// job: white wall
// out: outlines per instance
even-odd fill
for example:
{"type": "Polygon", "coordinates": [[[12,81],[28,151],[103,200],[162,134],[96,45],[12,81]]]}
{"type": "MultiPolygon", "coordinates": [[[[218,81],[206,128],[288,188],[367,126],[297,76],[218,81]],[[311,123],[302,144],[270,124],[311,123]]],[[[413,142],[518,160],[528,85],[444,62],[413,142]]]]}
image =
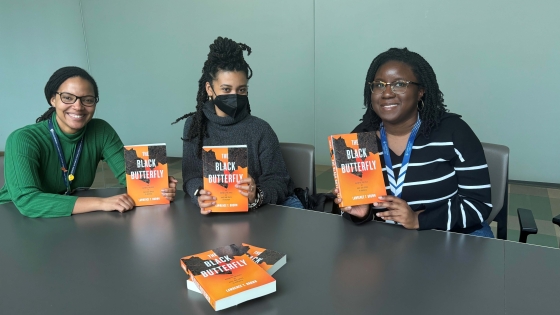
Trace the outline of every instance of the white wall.
{"type": "Polygon", "coordinates": [[[82,22],[79,0],[51,0],[47,2],[28,0],[0,0],[0,105],[1,109],[0,120],[0,151],[4,150],[6,140],[9,134],[16,129],[35,122],[36,118],[45,112],[49,107],[44,95],[44,87],[52,73],[60,67],[72,65],[87,69],[87,58],[82,29],[82,22]]]}
{"type": "Polygon", "coordinates": [[[86,34],[92,73],[100,85],[101,101],[97,110],[97,115],[107,120],[115,127],[125,144],[163,142],[168,143],[168,155],[182,156],[182,134],[184,121],[172,126],[171,122],[184,114],[195,110],[198,84],[203,64],[209,51],[209,46],[217,36],[227,37],[250,46],[254,52],[245,58],[255,73],[249,83],[249,98],[253,115],[263,118],[276,130],[282,141],[300,142],[314,144],[313,125],[314,112],[313,31],[313,2],[296,0],[273,2],[255,0],[249,1],[135,1],[133,5],[125,1],[101,0],[83,1],[86,34]]]}
{"type": "Polygon", "coordinates": [[[507,145],[511,148],[510,163],[510,179],[560,183],[560,168],[557,161],[560,157],[560,147],[556,138],[560,130],[558,123],[560,115],[558,77],[560,70],[560,22],[557,15],[560,9],[559,1],[514,2],[502,0],[448,1],[427,0],[421,1],[406,0],[395,2],[360,0],[345,1],[335,0],[317,0],[315,13],[316,41],[316,135],[315,144],[319,163],[328,164],[328,146],[326,141],[328,134],[346,132],[355,128],[363,114],[363,88],[368,67],[375,56],[391,47],[406,47],[421,54],[433,67],[450,112],[460,113],[482,141],[507,145]]]}
{"type": "Polygon", "coordinates": [[[253,54],[246,59],[256,73],[250,83],[250,100],[254,114],[268,121],[276,131],[281,141],[316,144],[318,164],[329,164],[326,139],[329,134],[347,132],[357,125],[364,111],[362,90],[367,69],[375,56],[391,47],[406,47],[423,55],[433,66],[449,109],[463,116],[482,141],[504,144],[511,148],[510,179],[560,183],[560,168],[557,163],[560,153],[556,138],[560,113],[557,92],[560,61],[560,21],[556,16],[560,9],[560,2],[551,0],[533,2],[489,1],[469,1],[404,0],[397,3],[374,0],[300,0],[278,1],[247,0],[237,1],[210,0],[204,1],[170,0],[155,1],[97,0],[51,0],[47,2],[24,0],[0,0],[0,102],[2,109],[0,128],[0,150],[4,149],[6,137],[15,129],[33,122],[48,106],[43,96],[44,85],[53,71],[63,66],[74,65],[88,69],[98,81],[101,99],[95,116],[108,120],[117,130],[125,143],[167,142],[171,156],[180,156],[182,124],[168,125],[177,117],[194,109],[197,84],[209,45],[217,36],[225,36],[253,47],[253,54]]]}

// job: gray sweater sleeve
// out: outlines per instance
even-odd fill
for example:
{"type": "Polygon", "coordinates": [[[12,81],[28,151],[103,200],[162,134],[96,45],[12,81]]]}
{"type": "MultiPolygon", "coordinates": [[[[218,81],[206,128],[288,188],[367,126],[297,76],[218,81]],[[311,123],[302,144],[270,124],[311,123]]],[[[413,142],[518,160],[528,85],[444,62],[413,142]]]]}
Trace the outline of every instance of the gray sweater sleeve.
{"type": "MultiPolygon", "coordinates": [[[[198,206],[197,197],[193,194],[199,187],[203,186],[202,161],[197,156],[197,148],[196,141],[183,141],[182,175],[183,179],[183,191],[189,194],[193,203],[198,206]]],[[[185,140],[192,121],[192,117],[189,117],[185,122],[183,136],[185,140]]]]}
{"type": "MultiPolygon", "coordinates": [[[[232,124],[227,124],[228,119],[212,117],[215,121],[223,120],[227,123],[220,124],[209,121],[207,125],[209,137],[204,138],[204,145],[233,145],[246,144],[248,148],[249,168],[249,173],[264,193],[264,204],[282,204],[288,196],[292,194],[294,188],[281,153],[278,138],[269,124],[263,120],[250,115],[232,124]]],[[[197,199],[193,194],[203,183],[203,176],[202,161],[197,155],[198,146],[196,140],[183,141],[183,158],[182,162],[183,190],[190,195],[194,203],[198,206],[197,199]]],[[[183,136],[185,140],[193,120],[190,116],[185,123],[183,136]]]]}
{"type": "Polygon", "coordinates": [[[258,143],[258,150],[260,165],[260,176],[254,179],[264,193],[264,204],[282,204],[288,196],[292,194],[294,188],[281,153],[278,139],[272,128],[266,122],[261,127],[263,131],[258,143]]]}

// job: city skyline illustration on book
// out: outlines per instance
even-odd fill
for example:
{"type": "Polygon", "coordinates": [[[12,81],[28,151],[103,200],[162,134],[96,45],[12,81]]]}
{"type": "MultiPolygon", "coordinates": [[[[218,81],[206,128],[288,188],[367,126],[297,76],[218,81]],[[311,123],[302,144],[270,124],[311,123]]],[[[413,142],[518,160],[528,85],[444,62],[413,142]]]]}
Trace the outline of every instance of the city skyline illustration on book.
{"type": "Polygon", "coordinates": [[[169,204],[169,201],[163,197],[161,190],[168,188],[168,173],[166,147],[166,143],[160,143],[156,144],[132,145],[124,145],[124,154],[126,174],[127,193],[134,201],[136,206],[141,206],[163,204],[169,204]]]}
{"type": "Polygon", "coordinates": [[[341,207],[369,204],[379,201],[378,197],[386,195],[386,187],[383,176],[375,132],[363,132],[361,133],[353,133],[332,135],[328,137],[331,160],[335,184],[339,192],[339,195],[342,200],[341,207]]]}
{"type": "Polygon", "coordinates": [[[247,250],[247,246],[232,244],[197,254],[186,256],[180,259],[181,266],[187,274],[189,278],[208,301],[215,311],[221,310],[241,303],[256,298],[272,293],[276,291],[276,280],[271,276],[252,259],[246,254],[247,250]]]}
{"type": "Polygon", "coordinates": [[[213,212],[248,212],[248,199],[239,192],[235,186],[239,181],[248,177],[248,154],[246,145],[232,145],[230,146],[204,146],[202,151],[203,173],[203,184],[204,190],[210,191],[213,197],[217,197],[215,206],[207,208],[213,212]]]}

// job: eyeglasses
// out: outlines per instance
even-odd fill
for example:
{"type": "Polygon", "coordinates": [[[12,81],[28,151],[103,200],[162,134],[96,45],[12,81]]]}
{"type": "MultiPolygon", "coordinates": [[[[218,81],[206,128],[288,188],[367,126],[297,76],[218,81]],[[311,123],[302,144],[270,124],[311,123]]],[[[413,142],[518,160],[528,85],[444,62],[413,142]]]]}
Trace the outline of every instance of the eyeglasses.
{"type": "Polygon", "coordinates": [[[70,93],[62,92],[63,93],[56,92],[60,97],[61,101],[65,104],[73,104],[79,99],[84,106],[90,107],[96,105],[96,104],[99,100],[99,98],[94,96],[87,95],[85,96],[79,97],[70,93]]]}
{"type": "Polygon", "coordinates": [[[382,81],[378,81],[368,82],[368,83],[373,94],[381,94],[386,90],[386,86],[389,85],[390,86],[393,93],[397,94],[401,94],[405,93],[409,84],[414,84],[420,86],[420,84],[415,82],[409,81],[399,80],[391,83],[387,83],[382,81]]]}

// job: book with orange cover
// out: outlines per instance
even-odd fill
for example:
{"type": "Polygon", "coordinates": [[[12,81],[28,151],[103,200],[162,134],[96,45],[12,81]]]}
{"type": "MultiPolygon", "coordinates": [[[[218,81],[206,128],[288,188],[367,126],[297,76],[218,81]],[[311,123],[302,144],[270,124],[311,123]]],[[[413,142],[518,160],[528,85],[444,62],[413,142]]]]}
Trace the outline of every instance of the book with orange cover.
{"type": "MultiPolygon", "coordinates": [[[[283,266],[286,264],[287,259],[286,254],[281,253],[273,250],[262,248],[244,243],[237,247],[240,248],[242,254],[246,255],[250,258],[255,262],[264,270],[270,275],[272,275],[283,266]]],[[[200,293],[200,292],[196,286],[191,280],[187,280],[187,288],[190,290],[200,293]]]]}
{"type": "Polygon", "coordinates": [[[239,245],[232,244],[202,253],[181,258],[181,266],[195,285],[216,311],[223,309],[272,293],[276,291],[276,281],[264,270],[244,253],[247,252],[239,245]]]}
{"type": "Polygon", "coordinates": [[[202,151],[203,171],[203,184],[204,190],[210,191],[213,196],[217,198],[215,206],[207,208],[215,212],[248,212],[248,198],[242,195],[235,186],[239,181],[248,177],[248,154],[246,145],[233,145],[231,146],[204,146],[202,151]]]}
{"type": "Polygon", "coordinates": [[[361,133],[340,134],[329,136],[329,145],[335,183],[342,201],[340,207],[368,204],[380,201],[377,197],[386,195],[386,186],[384,181],[375,132],[365,132],[361,133]]]}
{"type": "Polygon", "coordinates": [[[168,188],[168,174],[166,148],[165,143],[159,144],[133,145],[124,146],[124,152],[126,173],[127,193],[134,201],[136,206],[141,206],[163,204],[169,204],[169,202],[162,194],[161,190],[168,188]]]}

